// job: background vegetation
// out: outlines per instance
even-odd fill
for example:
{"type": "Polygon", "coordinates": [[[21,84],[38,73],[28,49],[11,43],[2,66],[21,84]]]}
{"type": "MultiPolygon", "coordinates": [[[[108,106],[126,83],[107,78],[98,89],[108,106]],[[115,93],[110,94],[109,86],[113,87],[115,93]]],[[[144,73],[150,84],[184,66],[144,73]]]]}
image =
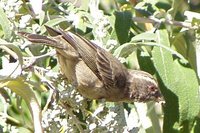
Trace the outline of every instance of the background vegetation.
{"type": "Polygon", "coordinates": [[[0,132],[35,132],[39,133],[44,131],[49,132],[110,132],[151,133],[177,133],[200,132],[200,116],[199,112],[200,108],[199,90],[200,68],[200,35],[199,31],[200,17],[200,2],[197,0],[128,0],[77,0],[73,1],[57,0],[32,0],[28,1],[24,0],[1,0],[0,3],[0,101],[0,132]],[[59,70],[59,65],[57,62],[54,49],[43,45],[34,45],[17,35],[17,31],[25,31],[38,34],[47,35],[44,25],[65,29],[70,29],[87,38],[113,53],[127,68],[134,69],[140,69],[148,72],[156,77],[165,100],[165,104],[151,102],[149,103],[114,103],[101,100],[91,100],[84,98],[70,85],[65,82],[59,70]]]}

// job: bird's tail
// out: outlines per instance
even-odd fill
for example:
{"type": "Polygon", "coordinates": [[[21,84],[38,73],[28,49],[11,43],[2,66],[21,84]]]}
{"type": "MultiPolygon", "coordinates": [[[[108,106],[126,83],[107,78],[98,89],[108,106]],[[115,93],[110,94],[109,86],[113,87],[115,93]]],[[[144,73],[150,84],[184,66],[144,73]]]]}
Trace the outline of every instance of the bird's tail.
{"type": "Polygon", "coordinates": [[[66,47],[65,45],[61,43],[57,40],[52,37],[49,37],[41,35],[35,34],[24,32],[18,32],[19,35],[25,38],[34,44],[43,44],[53,47],[60,49],[65,49],[66,47]]]}

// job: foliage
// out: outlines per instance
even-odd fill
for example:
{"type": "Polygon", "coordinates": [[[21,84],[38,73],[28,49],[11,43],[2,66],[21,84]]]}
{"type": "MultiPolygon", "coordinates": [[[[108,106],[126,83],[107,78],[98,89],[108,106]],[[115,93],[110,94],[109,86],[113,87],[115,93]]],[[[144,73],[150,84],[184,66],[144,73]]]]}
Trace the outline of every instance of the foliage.
{"type": "Polygon", "coordinates": [[[0,7],[0,95],[0,132],[43,132],[42,130],[49,132],[130,132],[135,133],[139,132],[154,133],[177,133],[198,132],[200,128],[200,116],[199,112],[200,108],[199,86],[200,72],[200,34],[199,30],[200,20],[199,8],[197,8],[200,4],[197,0],[187,2],[183,0],[179,1],[173,0],[144,0],[139,2],[134,0],[125,1],[125,0],[102,1],[96,0],[77,0],[72,2],[31,0],[27,2],[23,0],[0,0],[0,7]],[[84,98],[69,84],[64,79],[59,70],[59,65],[56,60],[55,51],[53,48],[41,45],[33,45],[29,42],[17,34],[18,31],[23,31],[40,34],[47,35],[44,25],[65,29],[69,29],[91,40],[111,52],[127,67],[131,69],[140,69],[148,72],[156,77],[165,100],[165,104],[151,102],[149,103],[113,103],[100,100],[91,100],[84,98]]]}

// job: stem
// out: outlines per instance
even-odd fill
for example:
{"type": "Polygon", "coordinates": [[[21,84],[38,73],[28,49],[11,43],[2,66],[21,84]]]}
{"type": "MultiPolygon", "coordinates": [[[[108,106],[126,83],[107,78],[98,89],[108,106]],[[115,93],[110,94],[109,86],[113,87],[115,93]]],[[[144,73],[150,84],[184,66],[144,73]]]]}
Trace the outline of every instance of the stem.
{"type": "Polygon", "coordinates": [[[177,26],[186,28],[191,29],[195,29],[199,28],[196,26],[192,26],[191,23],[187,22],[176,21],[172,20],[169,20],[165,19],[167,20],[162,20],[155,18],[151,17],[151,18],[135,17],[134,17],[131,19],[135,22],[142,23],[159,23],[157,24],[165,23],[165,24],[177,26]]]}

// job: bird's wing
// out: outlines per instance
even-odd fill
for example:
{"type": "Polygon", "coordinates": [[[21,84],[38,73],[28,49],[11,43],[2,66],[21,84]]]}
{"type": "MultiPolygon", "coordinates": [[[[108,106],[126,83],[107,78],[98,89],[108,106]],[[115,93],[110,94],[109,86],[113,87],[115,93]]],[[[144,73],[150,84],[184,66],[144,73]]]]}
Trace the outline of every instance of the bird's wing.
{"type": "Polygon", "coordinates": [[[104,84],[106,88],[125,88],[126,83],[127,79],[126,79],[128,72],[126,68],[110,53],[106,51],[102,48],[80,36],[71,32],[65,32],[62,30],[56,30],[50,27],[46,26],[46,28],[49,33],[53,38],[40,35],[32,34],[24,32],[19,32],[19,35],[20,34],[29,40],[29,41],[37,43],[43,43],[50,46],[60,49],[65,49],[67,45],[64,45],[65,42],[60,42],[57,37],[57,36],[61,37],[67,41],[66,43],[70,44],[78,53],[80,57],[85,63],[92,71],[104,84]]]}
{"type": "Polygon", "coordinates": [[[97,67],[104,83],[108,88],[112,87],[114,88],[125,89],[125,88],[127,81],[126,76],[127,78],[128,73],[126,68],[111,54],[104,50],[100,49],[98,49],[97,52],[97,67]]]}
{"type": "Polygon", "coordinates": [[[126,68],[110,53],[106,51],[102,48],[93,43],[78,35],[74,34],[70,32],[65,32],[61,30],[62,31],[60,31],[64,39],[73,47],[77,50],[80,55],[80,56],[85,63],[93,72],[100,80],[102,80],[106,88],[125,88],[126,82],[126,77],[128,73],[126,68]]]}

